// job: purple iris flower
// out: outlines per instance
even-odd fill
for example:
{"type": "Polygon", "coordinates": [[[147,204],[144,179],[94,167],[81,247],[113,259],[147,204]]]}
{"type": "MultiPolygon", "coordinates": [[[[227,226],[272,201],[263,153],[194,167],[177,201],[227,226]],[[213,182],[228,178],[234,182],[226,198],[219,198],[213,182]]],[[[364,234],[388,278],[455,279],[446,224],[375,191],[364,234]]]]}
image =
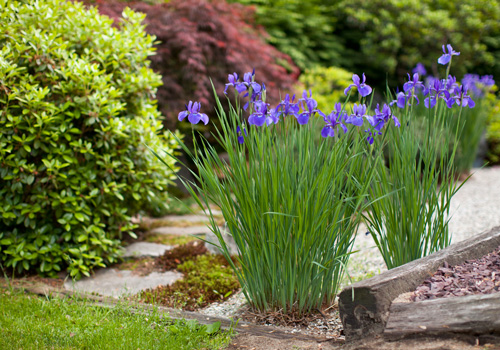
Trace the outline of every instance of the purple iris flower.
{"type": "Polygon", "coordinates": [[[419,100],[417,96],[410,91],[406,94],[403,92],[399,92],[396,96],[396,100],[393,100],[389,105],[391,106],[396,103],[398,108],[405,108],[407,103],[410,105],[409,102],[413,97],[416,99],[417,103],[416,102],[417,106],[419,104],[419,100]]]}
{"type": "Polygon", "coordinates": [[[320,111],[315,107],[317,107],[317,103],[312,97],[312,93],[313,92],[309,91],[309,98],[306,90],[304,90],[303,92],[302,99],[301,97],[300,101],[302,104],[302,108],[303,112],[297,115],[296,116],[297,120],[299,124],[303,125],[307,124],[309,119],[315,113],[320,111]]]}
{"type": "Polygon", "coordinates": [[[494,80],[492,75],[486,75],[481,77],[476,74],[465,74],[462,80],[462,84],[466,87],[468,91],[472,91],[473,95],[477,97],[481,97],[484,96],[485,88],[486,88],[495,84],[494,80]]]}
{"type": "Polygon", "coordinates": [[[261,91],[261,87],[258,83],[254,82],[255,72],[255,68],[252,72],[248,72],[244,74],[243,82],[241,83],[242,85],[247,87],[248,88],[252,87],[252,96],[253,94],[257,94],[261,91]]]}
{"type": "Polygon", "coordinates": [[[344,94],[347,95],[351,88],[355,86],[358,90],[359,94],[363,97],[367,96],[372,92],[372,88],[369,85],[365,84],[366,78],[364,72],[363,75],[363,80],[361,83],[360,78],[357,74],[353,74],[352,81],[353,79],[354,84],[349,85],[344,91],[344,94]]]}
{"type": "Polygon", "coordinates": [[[373,126],[376,131],[380,131],[389,120],[389,118],[393,120],[396,127],[400,127],[400,123],[396,116],[393,115],[390,108],[387,104],[384,104],[384,105],[381,112],[378,103],[377,106],[375,110],[375,115],[373,116],[367,116],[367,119],[369,123],[373,126]]]}
{"type": "Polygon", "coordinates": [[[404,92],[399,92],[396,96],[396,100],[392,100],[394,101],[390,102],[390,106],[391,106],[396,103],[398,108],[405,108],[407,100],[407,97],[404,92]]]}
{"type": "Polygon", "coordinates": [[[229,83],[225,84],[225,87],[224,94],[227,94],[227,89],[231,86],[235,87],[235,89],[239,92],[237,93],[241,93],[246,90],[246,86],[242,84],[242,83],[237,80],[239,80],[239,76],[237,73],[233,73],[228,75],[228,79],[229,83]]]}
{"type": "Polygon", "coordinates": [[[447,105],[449,109],[450,108],[451,108],[455,102],[458,106],[473,108],[475,106],[475,102],[472,99],[467,93],[467,88],[463,85],[455,88],[455,96],[451,96],[447,101],[447,105]]]}
{"type": "Polygon", "coordinates": [[[425,76],[427,72],[423,64],[421,63],[417,63],[416,67],[412,70],[412,73],[417,73],[421,76],[425,76]]]}
{"type": "Polygon", "coordinates": [[[370,145],[373,144],[374,140],[374,136],[377,135],[382,135],[382,132],[378,131],[379,132],[373,132],[372,130],[368,129],[364,131],[370,134],[369,135],[367,138],[367,142],[368,141],[370,145]]]}
{"type": "MultiPolygon", "coordinates": [[[[258,83],[252,82],[252,94],[250,98],[250,102],[255,102],[262,99],[263,94],[265,94],[266,88],[264,82],[261,87],[258,83]]],[[[249,106],[249,101],[247,101],[243,107],[243,108],[246,112],[249,106]]],[[[249,92],[242,96],[245,97],[249,96],[249,92]]],[[[251,73],[246,73],[249,74],[251,73]]]]}
{"type": "Polygon", "coordinates": [[[426,96],[429,94],[430,90],[431,87],[434,86],[436,81],[439,83],[442,81],[438,78],[432,77],[433,76],[429,76],[427,77],[426,77],[424,86],[423,91],[423,95],[426,96]]]}
{"type": "Polygon", "coordinates": [[[268,114],[268,106],[270,105],[262,101],[257,101],[255,102],[254,103],[254,112],[249,116],[248,123],[252,125],[261,126],[266,122],[267,112],[268,114]]]}
{"type": "Polygon", "coordinates": [[[243,128],[243,132],[242,134],[240,126],[237,126],[237,129],[236,129],[238,137],[237,138],[238,142],[241,144],[245,143],[244,142],[244,136],[248,136],[247,135],[247,132],[245,128],[243,128]],[[244,135],[243,134],[244,132],[244,135]]]}
{"type": "Polygon", "coordinates": [[[276,108],[276,110],[279,117],[282,113],[284,117],[292,115],[296,117],[299,113],[300,108],[298,102],[294,102],[295,98],[294,94],[290,100],[290,98],[289,94],[286,94],[284,99],[276,108]]]}
{"type": "Polygon", "coordinates": [[[495,85],[495,82],[492,75],[485,75],[480,78],[479,83],[485,86],[491,86],[495,85]]]}
{"type": "Polygon", "coordinates": [[[426,108],[432,108],[436,105],[438,97],[440,97],[446,100],[450,97],[450,95],[446,87],[446,80],[433,79],[429,85],[424,90],[424,96],[428,96],[424,101],[426,108]]]}
{"type": "Polygon", "coordinates": [[[408,92],[409,90],[413,90],[416,88],[423,88],[423,84],[422,81],[419,81],[419,75],[418,73],[414,73],[413,78],[412,80],[409,73],[408,76],[409,81],[404,84],[403,88],[404,92],[408,92]]]}
{"type": "Polygon", "coordinates": [[[457,80],[455,76],[449,75],[447,79],[443,81],[444,87],[445,85],[446,90],[451,91],[458,87],[457,80]]]}
{"type": "Polygon", "coordinates": [[[342,113],[342,107],[340,103],[336,103],[335,108],[329,115],[325,115],[321,112],[318,114],[322,115],[326,124],[324,128],[322,129],[321,134],[323,138],[331,137],[335,137],[335,130],[339,125],[343,129],[344,133],[347,133],[347,128],[342,121],[347,115],[346,112],[342,113]]]}
{"type": "Polygon", "coordinates": [[[353,109],[353,113],[350,115],[346,117],[345,122],[356,126],[361,126],[363,123],[363,118],[367,117],[366,112],[367,108],[365,104],[361,105],[354,104],[353,109]]]}
{"type": "Polygon", "coordinates": [[[254,106],[254,112],[249,116],[248,123],[252,125],[261,126],[265,123],[268,125],[272,124],[276,124],[279,120],[279,118],[276,114],[276,109],[269,109],[269,104],[259,100],[260,101],[253,102],[254,106]]]}
{"type": "Polygon", "coordinates": [[[194,102],[194,104],[191,100],[187,106],[186,104],[186,110],[179,113],[178,116],[178,120],[181,121],[187,116],[188,116],[188,121],[192,124],[198,124],[200,120],[203,121],[205,125],[207,125],[209,120],[207,115],[203,113],[199,113],[199,112],[201,108],[201,103],[198,102],[194,102]]]}
{"type": "Polygon", "coordinates": [[[452,57],[452,56],[457,55],[457,56],[460,55],[460,52],[455,52],[450,44],[447,44],[446,46],[448,50],[448,54],[445,49],[445,45],[442,46],[444,54],[438,59],[438,63],[444,65],[450,62],[452,57]]]}

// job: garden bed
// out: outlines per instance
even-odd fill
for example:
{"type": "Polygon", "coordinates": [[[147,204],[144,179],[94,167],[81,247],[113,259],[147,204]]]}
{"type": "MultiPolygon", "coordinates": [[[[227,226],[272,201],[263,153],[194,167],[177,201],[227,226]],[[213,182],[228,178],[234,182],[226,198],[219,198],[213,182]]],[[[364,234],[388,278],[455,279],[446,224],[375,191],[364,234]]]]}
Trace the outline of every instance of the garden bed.
{"type": "Polygon", "coordinates": [[[455,332],[466,333],[476,336],[480,334],[500,334],[500,325],[496,322],[491,323],[489,316],[499,313],[487,305],[499,304],[500,294],[474,296],[465,296],[448,299],[432,300],[409,304],[393,302],[398,296],[412,291],[446,262],[449,265],[458,265],[467,260],[480,258],[489,253],[500,244],[500,227],[496,227],[488,231],[464,241],[452,245],[427,257],[412,262],[386,272],[367,280],[356,283],[344,289],[340,295],[340,312],[347,340],[379,335],[404,337],[416,333],[445,334],[455,332]],[[411,316],[419,308],[432,319],[442,323],[440,327],[426,326],[421,318],[411,316]],[[456,327],[450,322],[450,318],[456,318],[462,317],[462,326],[456,327]],[[409,324],[403,328],[401,323],[404,319],[409,324]],[[445,313],[449,314],[449,318],[442,318],[445,313]],[[397,314],[404,315],[397,318],[397,314]],[[488,327],[482,326],[489,323],[488,327]],[[463,312],[459,310],[469,310],[463,312]]]}

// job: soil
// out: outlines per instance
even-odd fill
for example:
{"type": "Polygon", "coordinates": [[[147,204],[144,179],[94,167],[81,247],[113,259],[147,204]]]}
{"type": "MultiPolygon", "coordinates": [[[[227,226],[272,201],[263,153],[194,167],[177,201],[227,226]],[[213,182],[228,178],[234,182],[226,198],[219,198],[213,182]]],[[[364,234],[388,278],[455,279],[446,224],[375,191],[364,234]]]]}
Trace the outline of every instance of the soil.
{"type": "Polygon", "coordinates": [[[331,341],[318,342],[293,339],[279,339],[268,337],[241,334],[234,337],[226,350],[333,350],[491,350],[500,350],[500,345],[488,344],[484,344],[479,338],[463,338],[458,335],[452,338],[438,338],[421,336],[411,339],[405,339],[392,342],[386,341],[382,338],[375,338],[365,339],[361,341],[346,343],[331,341]]]}
{"type": "Polygon", "coordinates": [[[285,314],[279,311],[265,312],[264,313],[253,310],[247,305],[240,308],[236,314],[237,317],[242,319],[243,321],[259,325],[279,327],[283,327],[283,330],[288,333],[298,333],[306,335],[313,335],[322,336],[337,341],[343,342],[344,340],[342,324],[340,319],[337,302],[333,305],[323,307],[322,310],[314,310],[311,314],[299,316],[294,313],[285,314]]]}
{"type": "Polygon", "coordinates": [[[460,265],[450,266],[445,262],[443,267],[440,267],[434,275],[425,280],[421,285],[417,287],[411,298],[412,301],[421,301],[429,299],[443,298],[468,295],[473,294],[488,294],[500,291],[500,245],[496,250],[481,258],[467,261],[460,265]]]}

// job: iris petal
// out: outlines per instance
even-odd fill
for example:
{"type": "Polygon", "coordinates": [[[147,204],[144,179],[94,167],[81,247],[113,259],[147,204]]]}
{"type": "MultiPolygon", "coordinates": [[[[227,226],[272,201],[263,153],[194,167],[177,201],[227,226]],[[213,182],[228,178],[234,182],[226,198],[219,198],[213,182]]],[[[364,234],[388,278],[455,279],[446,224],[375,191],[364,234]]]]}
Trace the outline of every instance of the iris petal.
{"type": "Polygon", "coordinates": [[[366,85],[362,86],[359,86],[358,89],[359,92],[362,97],[366,97],[367,96],[372,92],[372,88],[370,86],[366,85]]]}
{"type": "Polygon", "coordinates": [[[187,111],[183,111],[179,113],[178,116],[178,120],[181,121],[184,119],[185,119],[185,117],[190,113],[187,111]]]}
{"type": "Polygon", "coordinates": [[[307,124],[309,119],[310,115],[309,113],[301,113],[297,118],[297,120],[300,125],[304,125],[307,124]]]}

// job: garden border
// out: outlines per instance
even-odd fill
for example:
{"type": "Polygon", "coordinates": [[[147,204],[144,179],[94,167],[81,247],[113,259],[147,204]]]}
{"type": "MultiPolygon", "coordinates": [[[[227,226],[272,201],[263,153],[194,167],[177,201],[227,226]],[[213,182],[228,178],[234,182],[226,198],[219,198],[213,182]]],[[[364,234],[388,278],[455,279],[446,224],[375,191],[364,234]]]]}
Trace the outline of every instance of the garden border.
{"type": "Polygon", "coordinates": [[[381,335],[385,329],[393,300],[403,293],[411,292],[428,277],[432,276],[435,272],[445,261],[450,265],[458,265],[467,260],[479,258],[489,253],[500,245],[500,225],[466,240],[453,244],[446,248],[421,259],[416,260],[373,277],[356,283],[343,289],[339,296],[339,309],[345,335],[348,341],[358,338],[381,335]]]}

